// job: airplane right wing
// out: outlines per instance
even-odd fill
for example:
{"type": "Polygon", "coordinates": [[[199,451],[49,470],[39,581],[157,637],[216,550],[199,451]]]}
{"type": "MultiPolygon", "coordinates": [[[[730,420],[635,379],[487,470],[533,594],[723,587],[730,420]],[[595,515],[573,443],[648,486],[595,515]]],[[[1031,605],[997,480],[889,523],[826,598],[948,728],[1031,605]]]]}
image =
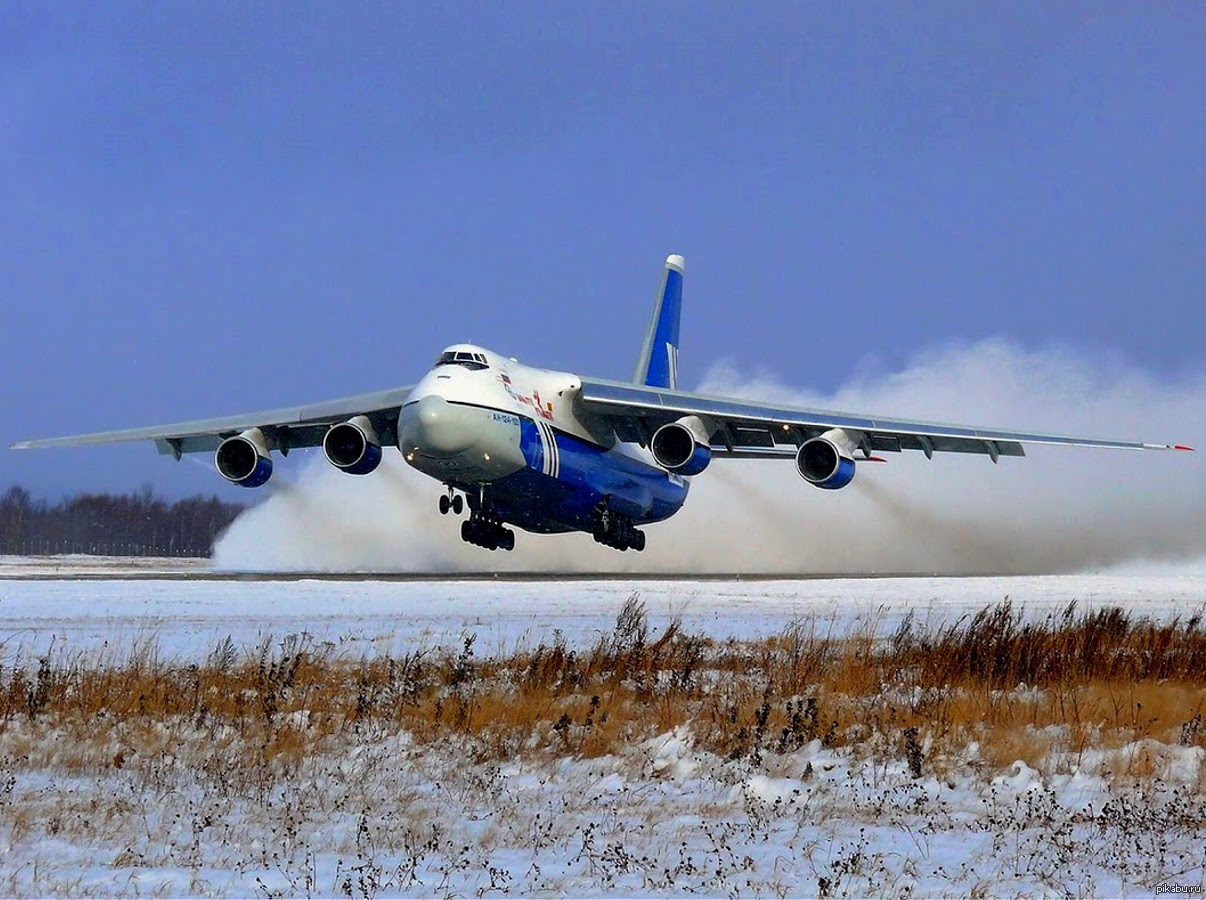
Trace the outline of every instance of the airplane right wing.
{"type": "Polygon", "coordinates": [[[184,453],[215,451],[224,440],[250,429],[259,429],[272,447],[286,453],[293,448],[320,446],[330,426],[358,416],[366,416],[383,444],[396,444],[396,427],[398,412],[413,387],[406,386],[306,405],[139,428],[99,432],[20,442],[12,445],[10,449],[22,450],[144,440],[154,441],[159,452],[179,458],[184,453]]]}

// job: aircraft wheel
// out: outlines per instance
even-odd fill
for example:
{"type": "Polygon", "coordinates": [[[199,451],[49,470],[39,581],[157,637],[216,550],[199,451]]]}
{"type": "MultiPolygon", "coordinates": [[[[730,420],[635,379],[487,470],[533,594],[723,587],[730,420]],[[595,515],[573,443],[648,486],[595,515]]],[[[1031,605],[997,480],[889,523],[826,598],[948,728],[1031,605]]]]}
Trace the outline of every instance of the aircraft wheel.
{"type": "Polygon", "coordinates": [[[506,551],[513,551],[515,544],[515,537],[514,532],[508,529],[504,529],[499,542],[499,546],[506,551]]]}
{"type": "Polygon", "coordinates": [[[644,532],[640,531],[634,531],[633,538],[633,548],[639,552],[643,552],[646,546],[646,536],[644,532]]]}
{"type": "Polygon", "coordinates": [[[463,512],[464,506],[463,498],[459,495],[455,495],[451,501],[451,508],[454,514],[459,515],[463,512]]]}
{"type": "Polygon", "coordinates": [[[450,501],[448,495],[442,495],[439,499],[439,510],[442,515],[447,515],[450,508],[450,501]]]}
{"type": "Polygon", "coordinates": [[[471,542],[472,535],[471,522],[469,519],[462,522],[461,529],[461,536],[464,541],[471,542]]]}

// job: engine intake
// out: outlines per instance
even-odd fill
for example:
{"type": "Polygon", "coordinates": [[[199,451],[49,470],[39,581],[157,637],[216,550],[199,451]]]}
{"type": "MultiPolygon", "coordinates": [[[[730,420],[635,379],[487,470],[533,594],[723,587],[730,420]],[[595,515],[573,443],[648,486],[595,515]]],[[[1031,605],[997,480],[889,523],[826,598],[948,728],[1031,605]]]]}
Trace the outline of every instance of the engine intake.
{"type": "Polygon", "coordinates": [[[833,429],[820,436],[806,441],[800,445],[796,455],[796,466],[801,476],[810,483],[822,489],[835,490],[847,486],[854,478],[856,466],[852,450],[852,442],[847,434],[839,429],[833,429]]]}
{"type": "Polygon", "coordinates": [[[701,473],[708,465],[712,457],[707,428],[698,416],[688,416],[662,426],[655,432],[650,444],[650,449],[656,461],[665,468],[678,474],[689,476],[701,473]]]}
{"type": "Polygon", "coordinates": [[[273,463],[270,457],[269,442],[259,428],[251,428],[238,435],[226,439],[220,444],[215,453],[215,466],[219,474],[234,484],[244,487],[252,488],[261,486],[270,479],[273,469],[273,463]]]}
{"type": "Polygon", "coordinates": [[[382,448],[375,430],[366,416],[357,416],[347,421],[334,425],[327,432],[323,440],[324,453],[331,464],[348,474],[361,475],[370,473],[378,467],[382,458],[382,448]]]}

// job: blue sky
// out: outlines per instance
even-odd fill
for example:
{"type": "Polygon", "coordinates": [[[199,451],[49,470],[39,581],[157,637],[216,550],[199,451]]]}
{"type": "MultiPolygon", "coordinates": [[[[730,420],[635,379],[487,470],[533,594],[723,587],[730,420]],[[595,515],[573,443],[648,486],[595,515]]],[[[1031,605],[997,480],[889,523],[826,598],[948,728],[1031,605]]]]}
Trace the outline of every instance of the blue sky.
{"type": "MultiPolygon", "coordinates": [[[[928,348],[1004,335],[1030,348],[1064,343],[1168,377],[1202,369],[1206,319],[1206,13],[1199,4],[692,4],[8,3],[0,14],[0,441],[227,413],[355,393],[415,381],[445,344],[470,339],[531,362],[620,378],[630,375],[666,254],[688,257],[681,376],[691,386],[719,359],[817,390],[832,390],[856,372],[892,371],[928,348]]],[[[39,493],[155,486],[173,495],[205,489],[249,499],[200,466],[173,466],[142,445],[2,456],[0,486],[20,481],[39,493]]]]}

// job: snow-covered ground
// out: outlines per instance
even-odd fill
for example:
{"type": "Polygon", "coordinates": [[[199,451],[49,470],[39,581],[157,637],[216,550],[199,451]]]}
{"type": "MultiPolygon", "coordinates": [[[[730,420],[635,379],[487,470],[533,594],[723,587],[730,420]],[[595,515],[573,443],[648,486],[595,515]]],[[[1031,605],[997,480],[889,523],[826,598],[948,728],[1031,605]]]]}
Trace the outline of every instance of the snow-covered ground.
{"type": "Polygon", "coordinates": [[[570,642],[590,642],[612,628],[617,611],[634,592],[645,601],[653,627],[678,614],[688,629],[718,637],[753,637],[776,633],[794,621],[814,617],[838,634],[868,620],[890,629],[910,610],[921,622],[953,619],[1007,599],[1031,615],[1043,615],[1074,600],[1086,606],[1117,605],[1138,614],[1166,618],[1206,605],[1206,577],[1196,572],[1161,572],[1021,577],[827,579],[771,581],[614,580],[536,581],[469,580],[397,581],[382,580],[214,581],[191,578],[186,570],[178,577],[149,580],[0,580],[0,663],[44,652],[52,643],[59,649],[115,651],[154,640],[166,656],[203,654],[228,635],[239,645],[256,646],[265,637],[307,632],[318,640],[335,642],[353,656],[390,651],[402,645],[456,643],[468,632],[476,633],[478,654],[547,641],[558,631],[570,642]]]}
{"type": "Polygon", "coordinates": [[[940,773],[913,778],[903,760],[825,749],[817,741],[792,754],[769,756],[756,765],[696,751],[686,728],[635,744],[616,755],[586,760],[537,756],[501,763],[474,761],[470,747],[451,744],[416,746],[407,733],[369,729],[289,770],[247,766],[257,753],[216,729],[187,723],[165,732],[162,752],[133,753],[115,729],[97,760],[71,761],[75,748],[62,732],[31,736],[16,722],[0,730],[0,890],[6,896],[87,895],[132,896],[685,896],[1153,896],[1159,884],[1202,885],[1206,860],[1206,805],[1201,788],[1203,750],[1143,743],[1108,751],[1055,755],[1042,772],[1019,762],[1000,773],[982,770],[974,747],[940,773]],[[1146,751],[1162,757],[1158,777],[1135,782],[1108,774],[1146,751]]]}
{"type": "Polygon", "coordinates": [[[204,571],[210,567],[210,561],[202,558],[104,556],[85,554],[53,554],[26,556],[0,555],[0,578],[21,577],[92,576],[107,576],[124,574],[143,575],[175,574],[204,571]]]}
{"type": "MultiPolygon", "coordinates": [[[[214,723],[91,723],[87,743],[72,731],[15,720],[0,723],[0,895],[505,895],[906,896],[910,895],[1153,896],[1160,884],[1202,885],[1206,863],[1205,751],[1147,741],[1074,754],[1060,735],[1047,735],[1055,749],[1036,770],[1020,762],[1002,771],[985,766],[975,745],[914,779],[898,754],[811,744],[796,753],[727,761],[695,748],[689,728],[632,743],[617,755],[585,761],[543,752],[502,763],[476,760],[468,744],[421,744],[378,723],[345,731],[296,767],[243,765],[259,752],[214,723]]],[[[229,634],[240,647],[305,631],[351,657],[457,642],[472,631],[479,657],[562,636],[581,645],[612,629],[618,609],[633,592],[645,600],[652,630],[676,614],[687,629],[720,638],[761,636],[814,616],[837,634],[868,620],[890,629],[910,609],[923,621],[948,620],[1007,599],[1036,617],[1075,601],[1090,606],[1115,605],[1155,618],[1187,615],[1206,604],[1206,580],[1199,571],[1146,571],[1046,577],[853,579],[786,581],[599,580],[595,581],[209,581],[188,575],[154,580],[0,580],[0,667],[29,662],[48,650],[119,659],[129,647],[154,641],[164,657],[198,658],[229,634]]]]}

